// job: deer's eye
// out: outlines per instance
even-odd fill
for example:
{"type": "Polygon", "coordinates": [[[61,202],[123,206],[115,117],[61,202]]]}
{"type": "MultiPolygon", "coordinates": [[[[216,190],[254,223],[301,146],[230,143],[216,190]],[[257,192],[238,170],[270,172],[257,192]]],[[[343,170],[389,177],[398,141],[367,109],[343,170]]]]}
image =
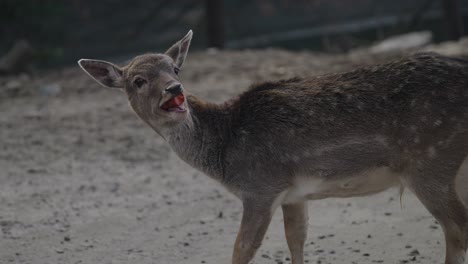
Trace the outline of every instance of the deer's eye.
{"type": "Polygon", "coordinates": [[[176,67],[174,67],[174,72],[177,76],[179,73],[180,69],[176,67]]]}
{"type": "Polygon", "coordinates": [[[137,78],[134,80],[134,84],[139,88],[141,88],[141,86],[143,86],[146,82],[147,81],[141,78],[137,78]]]}

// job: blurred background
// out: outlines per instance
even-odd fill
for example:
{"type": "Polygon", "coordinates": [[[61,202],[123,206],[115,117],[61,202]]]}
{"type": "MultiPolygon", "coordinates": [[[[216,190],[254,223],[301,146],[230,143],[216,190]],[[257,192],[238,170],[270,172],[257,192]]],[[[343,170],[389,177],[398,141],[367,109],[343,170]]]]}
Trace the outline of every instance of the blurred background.
{"type": "MultiPolygon", "coordinates": [[[[212,180],[181,161],[172,151],[169,145],[132,112],[123,93],[101,87],[78,67],[76,61],[81,58],[102,59],[121,65],[133,56],[147,52],[162,52],[185,35],[190,28],[194,30],[193,43],[180,74],[186,91],[211,102],[220,103],[246,90],[252,83],[348,71],[360,66],[386,62],[418,51],[433,51],[452,56],[468,56],[468,0],[219,0],[100,0],[0,0],[0,263],[49,264],[102,264],[195,264],[230,263],[232,248],[242,214],[242,206],[238,199],[212,180]]],[[[440,226],[409,191],[405,191],[401,202],[398,188],[371,197],[311,201],[309,233],[305,251],[305,263],[337,264],[362,263],[442,263],[445,244],[440,226]]],[[[254,264],[287,264],[291,261],[284,236],[281,212],[276,212],[262,246],[256,256],[254,264]]],[[[466,184],[460,184],[460,195],[468,197],[468,162],[460,169],[466,184]]]]}
{"type": "Polygon", "coordinates": [[[77,58],[85,56],[113,57],[128,56],[145,51],[161,51],[190,28],[197,34],[192,46],[196,49],[211,47],[235,49],[275,47],[332,52],[344,52],[392,36],[414,31],[429,30],[435,42],[460,39],[468,25],[468,1],[454,0],[357,0],[353,1],[343,0],[203,0],[147,0],[133,1],[111,0],[96,1],[88,0],[2,0],[0,6],[0,54],[4,54],[20,40],[25,40],[35,50],[34,59],[43,65],[54,66],[74,62],[77,58]]]}

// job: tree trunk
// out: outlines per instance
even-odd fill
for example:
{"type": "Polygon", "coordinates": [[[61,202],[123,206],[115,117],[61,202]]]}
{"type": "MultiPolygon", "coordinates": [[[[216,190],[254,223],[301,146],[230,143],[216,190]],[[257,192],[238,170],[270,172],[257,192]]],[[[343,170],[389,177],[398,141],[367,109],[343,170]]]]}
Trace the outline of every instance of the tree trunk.
{"type": "Polygon", "coordinates": [[[448,38],[451,40],[456,40],[460,39],[463,34],[463,26],[459,0],[442,0],[443,4],[445,20],[447,31],[448,38]]]}
{"type": "Polygon", "coordinates": [[[208,47],[214,47],[222,49],[225,45],[224,32],[224,5],[223,0],[206,0],[205,5],[206,3],[206,12],[208,43],[208,47]]]}

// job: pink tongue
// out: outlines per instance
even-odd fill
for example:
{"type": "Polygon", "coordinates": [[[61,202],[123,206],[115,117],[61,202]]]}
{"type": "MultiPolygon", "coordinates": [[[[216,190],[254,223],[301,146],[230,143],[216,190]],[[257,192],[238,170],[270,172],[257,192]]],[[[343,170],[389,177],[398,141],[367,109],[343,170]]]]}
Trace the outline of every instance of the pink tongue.
{"type": "Polygon", "coordinates": [[[171,108],[175,108],[178,107],[183,104],[185,99],[183,94],[179,94],[179,95],[169,100],[162,105],[162,108],[166,110],[171,108]]]}

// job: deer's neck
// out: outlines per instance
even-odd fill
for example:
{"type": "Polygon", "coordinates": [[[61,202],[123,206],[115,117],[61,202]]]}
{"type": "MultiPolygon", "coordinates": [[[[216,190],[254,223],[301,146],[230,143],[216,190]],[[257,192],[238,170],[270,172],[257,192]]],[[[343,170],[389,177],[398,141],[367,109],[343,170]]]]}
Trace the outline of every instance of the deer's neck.
{"type": "Polygon", "coordinates": [[[228,142],[230,130],[229,125],[230,116],[227,108],[212,104],[206,103],[194,96],[188,96],[187,101],[189,105],[190,113],[186,120],[181,124],[171,129],[170,133],[166,137],[173,150],[177,153],[179,157],[192,166],[207,174],[209,176],[219,181],[223,181],[224,173],[224,158],[226,143],[228,142]]]}

